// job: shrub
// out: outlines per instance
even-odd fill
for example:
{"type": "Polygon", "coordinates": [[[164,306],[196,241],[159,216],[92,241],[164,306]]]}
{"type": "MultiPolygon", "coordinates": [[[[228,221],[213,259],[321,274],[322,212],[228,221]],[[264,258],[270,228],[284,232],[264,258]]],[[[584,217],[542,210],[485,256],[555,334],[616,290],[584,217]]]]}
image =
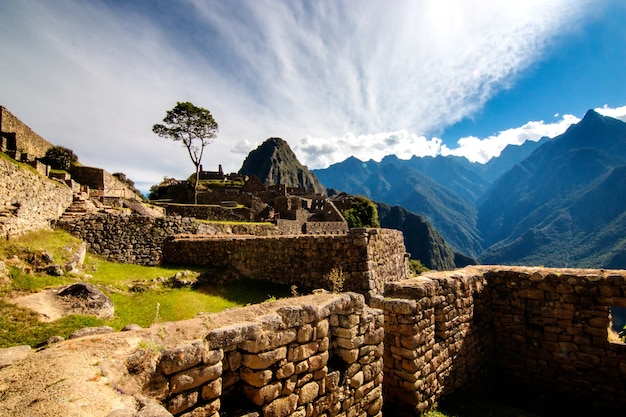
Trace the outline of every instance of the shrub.
{"type": "Polygon", "coordinates": [[[54,146],[47,150],[45,155],[41,161],[48,165],[53,169],[62,170],[67,171],[79,161],[77,157],[72,150],[61,146],[54,146]]]}
{"type": "Polygon", "coordinates": [[[429,269],[422,264],[420,260],[412,259],[410,260],[409,261],[409,267],[411,271],[418,275],[429,270],[429,269]]]}
{"type": "Polygon", "coordinates": [[[352,197],[352,203],[351,207],[342,213],[350,228],[367,227],[380,227],[376,205],[372,201],[365,197],[360,196],[352,197]]]}
{"type": "Polygon", "coordinates": [[[332,293],[342,293],[343,289],[345,278],[341,267],[336,267],[331,269],[328,278],[330,288],[332,293]]]}

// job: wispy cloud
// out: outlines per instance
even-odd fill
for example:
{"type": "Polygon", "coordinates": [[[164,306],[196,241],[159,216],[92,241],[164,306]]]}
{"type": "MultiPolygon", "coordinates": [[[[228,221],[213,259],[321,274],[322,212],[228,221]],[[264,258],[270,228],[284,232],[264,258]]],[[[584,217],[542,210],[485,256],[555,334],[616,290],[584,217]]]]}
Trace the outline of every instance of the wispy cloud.
{"type": "MultiPolygon", "coordinates": [[[[124,171],[137,182],[157,182],[163,175],[186,177],[192,168],[182,147],[155,137],[150,130],[177,101],[188,100],[210,109],[220,125],[220,135],[208,151],[203,164],[208,167],[222,163],[228,171],[239,169],[244,154],[270,135],[286,138],[306,164],[316,168],[354,155],[370,159],[392,153],[405,157],[451,151],[438,138],[425,138],[474,113],[497,92],[515,82],[517,76],[542,57],[545,48],[566,31],[575,28],[588,9],[588,1],[536,0],[519,2],[447,0],[382,2],[370,0],[356,2],[345,0],[312,2],[291,0],[154,2],[145,0],[131,2],[60,0],[53,2],[32,0],[27,2],[10,1],[0,3],[0,49],[4,54],[0,66],[0,101],[47,139],[75,150],[85,164],[99,165],[111,171],[124,171]]],[[[492,154],[468,137],[459,146],[483,157],[492,154]]],[[[501,142],[489,137],[484,146],[501,142]]]]}

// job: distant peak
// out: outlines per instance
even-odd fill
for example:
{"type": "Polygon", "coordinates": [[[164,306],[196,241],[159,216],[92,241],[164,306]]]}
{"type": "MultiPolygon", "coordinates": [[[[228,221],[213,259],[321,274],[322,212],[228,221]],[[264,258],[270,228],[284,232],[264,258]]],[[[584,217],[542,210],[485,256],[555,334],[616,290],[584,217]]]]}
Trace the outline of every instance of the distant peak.
{"type": "Polygon", "coordinates": [[[580,122],[584,124],[591,123],[604,122],[606,118],[596,111],[592,109],[588,110],[587,111],[587,112],[583,118],[580,122]]]}
{"type": "Polygon", "coordinates": [[[583,121],[587,121],[602,120],[605,118],[593,109],[589,109],[585,114],[582,120],[583,121]]]}

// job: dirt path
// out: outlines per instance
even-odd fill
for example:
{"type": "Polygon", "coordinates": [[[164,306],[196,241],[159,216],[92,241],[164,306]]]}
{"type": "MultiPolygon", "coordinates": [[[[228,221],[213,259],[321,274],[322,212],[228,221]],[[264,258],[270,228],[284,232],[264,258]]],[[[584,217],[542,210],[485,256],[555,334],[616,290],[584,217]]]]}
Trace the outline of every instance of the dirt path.
{"type": "Polygon", "coordinates": [[[52,322],[64,317],[72,313],[59,299],[55,291],[46,290],[41,292],[4,300],[20,307],[31,309],[39,314],[39,320],[43,322],[52,322]]]}

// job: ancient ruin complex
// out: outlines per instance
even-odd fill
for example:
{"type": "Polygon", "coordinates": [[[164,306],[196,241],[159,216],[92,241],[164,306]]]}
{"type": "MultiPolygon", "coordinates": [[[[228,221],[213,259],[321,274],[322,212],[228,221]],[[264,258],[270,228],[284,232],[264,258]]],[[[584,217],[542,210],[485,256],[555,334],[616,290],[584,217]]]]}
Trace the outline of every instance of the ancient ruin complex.
{"type": "MultiPolygon", "coordinates": [[[[246,276],[305,287],[333,289],[328,277],[341,276],[344,293],[317,291],[311,295],[280,300],[214,314],[205,314],[184,322],[155,324],[152,328],[68,340],[44,349],[0,370],[0,415],[122,416],[275,416],[418,416],[448,395],[464,389],[505,392],[517,397],[538,398],[572,408],[573,414],[616,413],[626,410],[626,345],[610,339],[611,307],[626,307],[626,271],[477,266],[449,272],[432,272],[409,278],[404,244],[400,232],[382,229],[354,229],[345,233],[270,235],[264,226],[250,229],[248,236],[219,233],[210,225],[179,217],[154,218],[95,213],[58,222],[70,232],[85,239],[91,250],[117,260],[146,264],[167,262],[208,265],[229,269],[246,276]],[[69,361],[74,367],[66,374],[58,373],[69,361]]],[[[8,159],[0,159],[0,169],[8,173],[0,179],[0,224],[4,237],[54,224],[72,201],[71,186],[45,177],[8,159]]]]}

